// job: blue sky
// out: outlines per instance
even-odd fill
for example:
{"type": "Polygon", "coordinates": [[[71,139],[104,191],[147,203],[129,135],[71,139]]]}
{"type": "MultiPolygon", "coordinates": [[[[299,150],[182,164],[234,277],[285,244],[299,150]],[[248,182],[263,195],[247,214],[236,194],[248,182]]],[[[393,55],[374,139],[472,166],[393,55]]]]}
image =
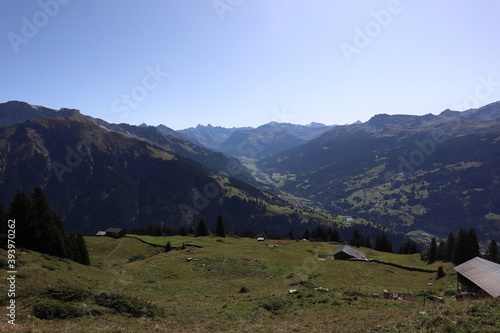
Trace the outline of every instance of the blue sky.
{"type": "Polygon", "coordinates": [[[161,124],[177,129],[206,124],[225,126],[256,126],[272,121],[306,124],[315,121],[330,124],[342,124],[366,120],[378,113],[401,114],[436,114],[448,108],[462,110],[500,100],[500,44],[497,39],[500,28],[500,3],[495,1],[438,1],[216,0],[107,1],[47,0],[30,1],[4,0],[0,2],[0,102],[19,100],[56,109],[63,107],[76,108],[87,114],[113,122],[161,124]]]}

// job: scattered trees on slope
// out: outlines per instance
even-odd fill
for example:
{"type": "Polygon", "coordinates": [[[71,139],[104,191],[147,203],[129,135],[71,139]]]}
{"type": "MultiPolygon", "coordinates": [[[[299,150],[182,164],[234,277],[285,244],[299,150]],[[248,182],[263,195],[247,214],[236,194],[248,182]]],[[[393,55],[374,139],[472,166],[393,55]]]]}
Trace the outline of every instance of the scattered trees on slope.
{"type": "MultiPolygon", "coordinates": [[[[23,192],[18,191],[10,205],[8,213],[8,219],[15,220],[16,232],[16,247],[20,247],[63,258],[67,258],[86,265],[90,264],[89,256],[85,242],[81,234],[66,234],[62,220],[50,206],[41,187],[36,187],[33,191],[31,197],[23,192]]],[[[5,225],[8,220],[2,217],[2,229],[5,229],[5,225]]]]}

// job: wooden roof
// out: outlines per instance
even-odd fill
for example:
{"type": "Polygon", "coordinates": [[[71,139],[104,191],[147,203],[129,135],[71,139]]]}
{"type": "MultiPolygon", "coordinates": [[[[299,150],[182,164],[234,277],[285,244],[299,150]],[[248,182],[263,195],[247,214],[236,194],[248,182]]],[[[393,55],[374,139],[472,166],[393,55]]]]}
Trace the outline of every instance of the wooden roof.
{"type": "Polygon", "coordinates": [[[454,270],[465,277],[493,297],[500,297],[500,264],[495,263],[479,257],[476,257],[455,267],[454,270]]]}
{"type": "Polygon", "coordinates": [[[108,233],[119,233],[123,231],[123,229],[121,228],[109,228],[105,231],[108,233]]]}
{"type": "Polygon", "coordinates": [[[344,245],[340,247],[334,252],[334,255],[343,252],[349,255],[358,259],[365,259],[366,255],[362,252],[351,247],[347,245],[344,245]]]}

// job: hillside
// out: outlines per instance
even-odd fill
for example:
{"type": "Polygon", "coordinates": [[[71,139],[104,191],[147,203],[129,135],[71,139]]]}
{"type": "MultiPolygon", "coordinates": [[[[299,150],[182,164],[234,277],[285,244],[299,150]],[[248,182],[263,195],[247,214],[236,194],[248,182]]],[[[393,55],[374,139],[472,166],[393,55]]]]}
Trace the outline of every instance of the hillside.
{"type": "MultiPolygon", "coordinates": [[[[443,264],[448,275],[438,280],[435,273],[412,272],[381,264],[317,259],[318,254],[331,254],[338,246],[305,241],[272,241],[279,247],[270,247],[251,239],[172,237],[149,237],[148,240],[163,244],[170,241],[174,247],[190,242],[202,246],[164,253],[133,239],[124,238],[119,240],[97,237],[86,237],[92,262],[90,267],[29,251],[19,251],[16,305],[17,309],[16,326],[8,331],[21,332],[29,328],[34,332],[81,332],[96,331],[133,332],[154,331],[177,332],[303,332],[429,331],[442,332],[459,328],[473,332],[492,332],[499,329],[498,301],[452,302],[450,296],[455,292],[456,282],[450,264],[443,264]],[[42,320],[33,316],[33,310],[49,306],[73,309],[73,314],[81,317],[58,320],[42,320]],[[102,295],[118,295],[116,301],[127,300],[127,306],[115,309],[96,304],[102,295]],[[380,294],[385,290],[406,295],[404,301],[392,300],[371,297],[372,292],[380,294]],[[446,303],[440,305],[424,301],[424,295],[444,296],[446,303]],[[133,310],[144,311],[155,317],[140,316],[135,317],[133,310]],[[328,292],[315,292],[314,287],[329,288],[328,292]],[[295,288],[299,293],[291,295],[287,292],[295,288]]],[[[412,266],[436,269],[438,263],[428,266],[418,260],[418,255],[399,255],[382,253],[362,248],[369,258],[375,257],[412,266]]],[[[4,258],[7,253],[0,249],[0,256],[4,258]]]]}
{"type": "MultiPolygon", "coordinates": [[[[53,208],[64,220],[66,229],[88,235],[94,234],[99,230],[114,226],[130,229],[143,226],[158,225],[175,228],[196,226],[199,219],[205,219],[211,227],[218,215],[224,215],[227,230],[261,232],[283,235],[292,230],[298,235],[303,233],[305,228],[314,229],[318,223],[343,226],[342,218],[320,211],[298,211],[283,200],[226,174],[216,174],[191,159],[172,153],[146,141],[103,128],[79,113],[68,117],[59,117],[30,120],[23,123],[0,128],[0,200],[6,208],[18,190],[30,193],[35,186],[41,186],[53,208]]],[[[381,228],[366,221],[360,221],[360,228],[381,228]]]]}
{"type": "Polygon", "coordinates": [[[27,103],[16,101],[12,101],[5,103],[0,103],[0,127],[3,127],[14,124],[21,124],[30,119],[40,119],[52,117],[68,118],[74,116],[79,116],[79,120],[83,118],[103,128],[120,133],[128,137],[142,139],[172,154],[179,155],[193,160],[201,164],[213,172],[227,174],[229,166],[238,168],[239,172],[231,176],[249,183],[257,184],[250,172],[235,159],[226,157],[224,154],[207,149],[195,140],[188,136],[162,125],[156,127],[144,125],[138,126],[123,123],[119,124],[109,123],[101,119],[97,119],[90,116],[81,114],[78,110],[70,109],[55,110],[38,106],[34,106],[27,103]]]}
{"type": "Polygon", "coordinates": [[[303,145],[260,160],[257,164],[258,168],[271,176],[284,191],[319,202],[328,210],[354,214],[405,232],[423,230],[441,236],[464,227],[476,227],[483,239],[499,238],[500,234],[500,103],[496,103],[464,112],[445,111],[438,116],[378,115],[363,124],[336,127],[319,137],[303,145]]]}

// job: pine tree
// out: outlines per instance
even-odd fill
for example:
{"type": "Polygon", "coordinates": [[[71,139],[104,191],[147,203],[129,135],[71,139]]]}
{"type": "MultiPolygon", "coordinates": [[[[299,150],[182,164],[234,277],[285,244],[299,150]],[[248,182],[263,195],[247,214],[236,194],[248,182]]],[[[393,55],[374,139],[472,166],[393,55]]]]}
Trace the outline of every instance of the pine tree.
{"type": "Polygon", "coordinates": [[[472,258],[469,257],[470,249],[469,251],[470,246],[469,235],[466,230],[466,229],[461,228],[463,229],[460,229],[459,233],[454,245],[453,258],[453,263],[457,265],[458,265],[472,258]]]}
{"type": "Polygon", "coordinates": [[[40,230],[40,238],[37,247],[39,251],[45,253],[63,258],[67,258],[65,237],[66,237],[62,221],[55,213],[50,206],[41,187],[35,187],[31,197],[34,211],[35,213],[35,228],[40,230]]]}
{"type": "Polygon", "coordinates": [[[187,232],[185,227],[184,226],[180,228],[178,232],[179,235],[182,236],[187,236],[187,232]]]}
{"type": "Polygon", "coordinates": [[[441,241],[438,246],[437,251],[437,260],[442,261],[444,261],[446,257],[446,243],[443,241],[441,241]]]}
{"type": "Polygon", "coordinates": [[[225,229],[223,219],[221,215],[220,214],[217,218],[216,229],[216,236],[221,237],[226,237],[225,229]]]}
{"type": "Polygon", "coordinates": [[[371,243],[369,236],[366,236],[365,243],[364,241],[364,245],[366,248],[370,248],[370,249],[372,248],[371,243]]]}
{"type": "Polygon", "coordinates": [[[470,228],[468,234],[469,232],[470,251],[469,255],[469,259],[471,259],[475,257],[480,256],[480,250],[479,241],[474,228],[470,228]]]}
{"type": "Polygon", "coordinates": [[[196,230],[196,237],[204,236],[208,236],[208,229],[204,220],[202,219],[200,219],[196,230]]]}
{"type": "Polygon", "coordinates": [[[308,229],[307,228],[304,232],[302,239],[309,240],[310,238],[310,233],[308,229]]]}
{"type": "Polygon", "coordinates": [[[316,229],[315,236],[315,240],[318,241],[324,241],[326,240],[326,236],[324,232],[324,229],[320,226],[319,225],[316,229]]]}
{"type": "Polygon", "coordinates": [[[393,252],[392,244],[385,234],[381,234],[376,237],[375,246],[375,250],[385,252],[393,252]]]}
{"type": "Polygon", "coordinates": [[[491,240],[486,254],[486,259],[496,263],[500,263],[500,257],[499,253],[498,246],[495,240],[491,240]]]}
{"type": "Polygon", "coordinates": [[[341,241],[339,233],[337,229],[334,229],[332,235],[332,241],[341,243],[339,242],[341,241]]]}
{"type": "Polygon", "coordinates": [[[445,255],[444,260],[448,262],[451,262],[453,259],[455,244],[456,239],[455,238],[453,234],[453,233],[450,232],[447,238],[446,243],[446,251],[445,255]]]}
{"type": "Polygon", "coordinates": [[[80,262],[81,261],[81,257],[79,249],[76,235],[72,232],[68,235],[67,240],[67,254],[68,258],[76,262],[80,262]]]}
{"type": "Polygon", "coordinates": [[[38,243],[40,238],[40,231],[34,222],[35,220],[35,215],[30,197],[26,193],[18,191],[14,197],[10,205],[8,215],[9,219],[15,220],[16,230],[16,247],[22,247],[33,250],[37,250],[38,243]]]}
{"type": "Polygon", "coordinates": [[[355,228],[353,232],[353,235],[349,243],[349,245],[357,247],[363,246],[364,244],[363,238],[359,232],[357,228],[355,228]]]}
{"type": "Polygon", "coordinates": [[[289,230],[288,237],[289,239],[294,240],[295,238],[292,230],[289,230]]]}
{"type": "Polygon", "coordinates": [[[437,245],[436,239],[433,236],[428,252],[428,262],[429,264],[434,263],[437,259],[438,250],[437,245]]]}
{"type": "Polygon", "coordinates": [[[87,248],[86,243],[82,235],[81,234],[77,234],[77,243],[79,252],[80,260],[79,262],[84,265],[90,265],[90,261],[89,254],[87,248]]]}
{"type": "Polygon", "coordinates": [[[165,247],[165,252],[168,252],[172,250],[172,247],[170,241],[168,242],[167,243],[165,247]]]}

